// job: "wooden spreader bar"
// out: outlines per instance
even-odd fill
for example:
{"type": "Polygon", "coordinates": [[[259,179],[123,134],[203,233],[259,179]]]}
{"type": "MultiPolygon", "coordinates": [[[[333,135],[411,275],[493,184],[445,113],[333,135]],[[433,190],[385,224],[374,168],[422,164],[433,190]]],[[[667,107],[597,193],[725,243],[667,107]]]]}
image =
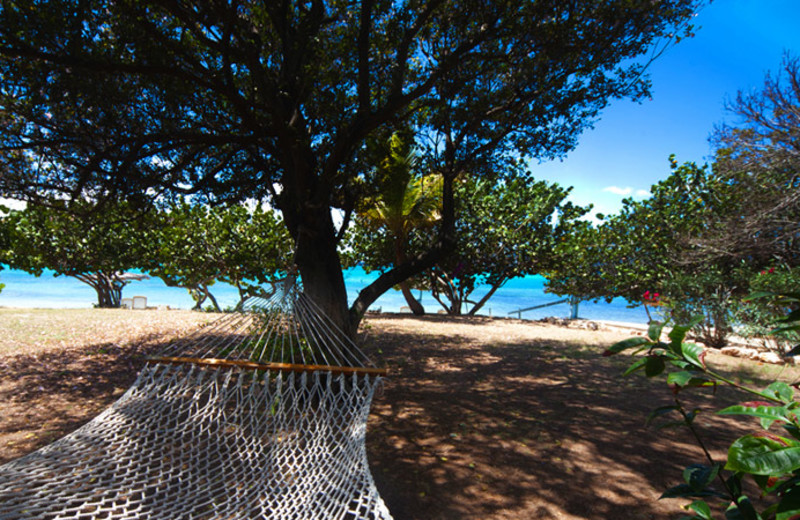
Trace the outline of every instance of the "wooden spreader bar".
{"type": "Polygon", "coordinates": [[[278,363],[273,362],[267,363],[258,363],[249,361],[208,358],[196,358],[154,356],[146,358],[149,361],[170,364],[192,364],[223,367],[236,367],[255,370],[266,370],[286,372],[330,372],[336,374],[367,374],[384,376],[388,374],[388,369],[360,367],[350,367],[319,365],[313,365],[278,363]]]}

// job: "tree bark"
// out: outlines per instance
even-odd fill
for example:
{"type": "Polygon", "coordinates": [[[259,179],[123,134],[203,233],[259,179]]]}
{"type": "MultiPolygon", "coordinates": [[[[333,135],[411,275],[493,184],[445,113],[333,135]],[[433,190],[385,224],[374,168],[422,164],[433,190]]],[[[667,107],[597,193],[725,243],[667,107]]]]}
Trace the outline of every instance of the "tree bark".
{"type": "Polygon", "coordinates": [[[352,323],[349,317],[347,296],[342,267],[337,250],[336,233],[328,207],[323,207],[316,210],[308,210],[294,216],[298,220],[294,230],[296,247],[295,262],[300,274],[304,292],[340,330],[353,339],[357,331],[358,322],[352,323]]]}
{"type": "Polygon", "coordinates": [[[205,301],[207,299],[208,293],[205,289],[205,285],[200,285],[193,287],[186,287],[190,295],[195,302],[195,306],[191,309],[194,311],[198,311],[202,310],[202,305],[205,301]]]}
{"type": "Polygon", "coordinates": [[[115,279],[113,275],[109,275],[101,272],[97,273],[83,274],[73,274],[67,275],[73,277],[84,283],[91,286],[97,293],[97,308],[120,308],[121,294],[122,289],[126,283],[115,279]]]}
{"type": "Polygon", "coordinates": [[[474,316],[485,304],[494,294],[500,287],[505,284],[506,280],[504,279],[501,283],[497,284],[493,284],[490,290],[483,298],[473,305],[473,306],[468,313],[469,316],[474,316]]]}
{"type": "Polygon", "coordinates": [[[213,295],[208,288],[208,286],[205,287],[206,294],[211,301],[214,308],[216,312],[222,312],[220,307],[216,299],[213,295]]]}
{"type": "Polygon", "coordinates": [[[421,316],[425,314],[425,310],[422,304],[414,297],[412,292],[407,282],[401,282],[399,286],[404,297],[409,306],[410,309],[414,315],[421,316]]]}
{"type": "MultiPolygon", "coordinates": [[[[402,293],[410,309],[414,315],[420,316],[425,314],[425,310],[421,303],[414,297],[407,281],[403,281],[399,285],[402,293]]],[[[395,237],[395,256],[397,265],[401,265],[407,261],[407,257],[403,248],[404,246],[403,242],[399,237],[395,237]]]]}

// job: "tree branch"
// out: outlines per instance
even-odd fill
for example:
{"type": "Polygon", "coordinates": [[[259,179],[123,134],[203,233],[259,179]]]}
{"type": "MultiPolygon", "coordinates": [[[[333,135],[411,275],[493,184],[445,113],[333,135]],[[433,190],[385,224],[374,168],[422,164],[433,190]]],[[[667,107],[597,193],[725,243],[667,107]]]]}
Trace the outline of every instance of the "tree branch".
{"type": "Polygon", "coordinates": [[[369,58],[372,10],[374,5],[374,0],[363,0],[361,4],[360,21],[357,45],[358,53],[358,87],[357,85],[359,103],[357,119],[363,115],[369,113],[371,108],[371,78],[369,58]]]}

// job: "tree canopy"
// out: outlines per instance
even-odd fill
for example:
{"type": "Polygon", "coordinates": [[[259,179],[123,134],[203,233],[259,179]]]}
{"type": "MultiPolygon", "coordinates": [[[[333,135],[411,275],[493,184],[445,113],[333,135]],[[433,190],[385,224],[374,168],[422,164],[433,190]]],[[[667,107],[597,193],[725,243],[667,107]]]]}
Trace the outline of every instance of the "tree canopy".
{"type": "MultiPolygon", "coordinates": [[[[441,218],[441,175],[426,175],[418,170],[419,161],[408,133],[394,133],[386,145],[376,171],[376,195],[364,197],[356,209],[355,222],[356,228],[347,247],[358,257],[351,262],[361,264],[369,271],[376,269],[387,270],[394,265],[401,265],[421,249],[419,242],[420,234],[430,238],[430,231],[441,218]]],[[[424,314],[424,308],[411,292],[409,281],[405,280],[397,283],[411,311],[417,315],[424,314]]]]}
{"type": "Polygon", "coordinates": [[[679,321],[687,321],[695,313],[707,316],[700,330],[707,344],[723,346],[733,321],[747,322],[749,327],[764,328],[780,309],[743,300],[754,290],[784,292],[796,284],[800,258],[798,235],[800,219],[800,147],[797,140],[800,129],[800,65],[795,58],[787,57],[780,75],[768,75],[762,92],[740,94],[728,109],[740,118],[737,124],[718,128],[713,138],[718,147],[712,164],[700,167],[693,163],[673,164],[673,174],[651,188],[651,197],[641,201],[626,199],[619,214],[611,216],[595,229],[588,225],[560,246],[563,259],[549,276],[549,289],[561,294],[572,294],[586,299],[624,297],[632,302],[642,302],[656,292],[679,321]]]}
{"type": "Polygon", "coordinates": [[[62,201],[51,206],[28,205],[24,210],[13,210],[0,220],[8,235],[8,246],[0,256],[0,262],[38,276],[46,269],[53,270],[56,276],[71,276],[91,286],[97,293],[99,307],[119,307],[122,289],[130,280],[124,275],[125,271],[141,267],[147,254],[146,247],[146,234],[152,231],[152,222],[150,213],[143,214],[124,203],[112,207],[107,206],[101,211],[92,204],[78,201],[68,202],[62,201]]]}
{"type": "Polygon", "coordinates": [[[585,222],[566,240],[558,244],[557,249],[560,260],[548,273],[548,289],[559,294],[572,295],[584,300],[623,297],[632,302],[641,302],[646,291],[657,291],[664,278],[668,277],[677,255],[682,253],[687,232],[699,225],[697,217],[702,209],[695,187],[704,184],[708,170],[689,163],[679,167],[673,162],[674,171],[670,177],[651,187],[651,197],[641,201],[630,198],[623,200],[620,212],[603,218],[597,227],[585,222]]]}
{"type": "Polygon", "coordinates": [[[686,34],[688,21],[699,2],[692,0],[517,1],[453,0],[254,2],[182,2],[44,0],[36,3],[6,1],[0,14],[0,165],[4,172],[0,194],[29,200],[63,194],[76,198],[122,197],[132,202],[194,192],[215,201],[246,198],[266,199],[281,212],[296,249],[295,259],[307,291],[336,322],[351,332],[370,303],[390,287],[434,264],[453,244],[454,221],[453,183],[461,174],[496,176],[503,164],[524,157],[552,157],[566,153],[611,98],[639,98],[649,90],[643,61],[635,59],[663,42],[686,34]],[[360,293],[349,312],[337,246],[342,235],[331,216],[331,208],[343,211],[345,224],[373,177],[365,143],[378,135],[388,136],[399,124],[411,124],[426,162],[443,177],[442,217],[436,239],[424,253],[390,269],[360,293]]]}
{"type": "Polygon", "coordinates": [[[149,240],[149,252],[145,265],[150,273],[161,278],[168,284],[187,288],[195,301],[197,308],[201,308],[204,301],[210,299],[215,310],[221,310],[210,288],[218,281],[227,283],[237,288],[241,302],[251,296],[265,295],[262,285],[274,281],[289,263],[291,251],[288,234],[280,221],[270,210],[257,206],[251,208],[241,205],[211,207],[179,202],[160,212],[157,225],[149,240]]]}
{"type": "Polygon", "coordinates": [[[793,267],[800,266],[800,249],[798,239],[800,232],[800,62],[797,57],[786,55],[782,70],[775,75],[768,74],[761,91],[738,94],[735,100],[728,103],[728,110],[739,119],[736,124],[728,124],[717,129],[714,136],[718,151],[715,158],[715,171],[726,183],[725,189],[717,197],[729,196],[723,205],[729,210],[719,213],[713,228],[699,237],[696,243],[706,256],[745,259],[761,265],[782,264],[793,267]]]}
{"type": "Polygon", "coordinates": [[[664,304],[681,320],[686,321],[692,316],[703,313],[706,317],[702,332],[704,341],[713,346],[722,346],[730,329],[733,296],[740,299],[748,293],[747,280],[758,266],[738,259],[704,255],[696,240],[716,228],[718,220],[736,209],[730,203],[737,198],[733,188],[713,167],[700,167],[691,162],[680,165],[671,157],[673,171],[670,176],[652,187],[650,197],[643,200],[625,199],[620,213],[605,218],[597,228],[588,225],[558,246],[561,260],[548,275],[548,289],[559,294],[568,294],[587,299],[624,297],[631,303],[664,304]],[[651,296],[657,293],[658,303],[651,296]]]}
{"type": "Polygon", "coordinates": [[[588,210],[565,201],[571,189],[547,182],[517,178],[498,183],[482,180],[465,179],[457,187],[457,242],[454,252],[425,274],[426,286],[449,314],[467,313],[474,316],[500,287],[513,278],[545,272],[557,261],[556,246],[571,234],[577,222],[588,210]],[[487,285],[489,290],[476,300],[471,296],[480,285],[487,285]]]}

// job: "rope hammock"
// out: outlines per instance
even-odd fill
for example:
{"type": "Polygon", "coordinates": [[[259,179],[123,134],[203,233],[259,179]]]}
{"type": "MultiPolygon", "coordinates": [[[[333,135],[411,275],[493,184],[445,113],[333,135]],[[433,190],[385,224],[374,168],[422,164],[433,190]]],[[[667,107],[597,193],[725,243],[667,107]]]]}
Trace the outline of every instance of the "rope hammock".
{"type": "Polygon", "coordinates": [[[365,445],[366,424],[372,397],[385,372],[379,369],[300,291],[299,284],[288,283],[269,300],[259,299],[168,346],[159,356],[149,359],[133,386],[106,411],[75,432],[35,452],[0,467],[0,520],[121,519],[292,519],[388,520],[392,518],[378,493],[368,468],[365,445]]]}

